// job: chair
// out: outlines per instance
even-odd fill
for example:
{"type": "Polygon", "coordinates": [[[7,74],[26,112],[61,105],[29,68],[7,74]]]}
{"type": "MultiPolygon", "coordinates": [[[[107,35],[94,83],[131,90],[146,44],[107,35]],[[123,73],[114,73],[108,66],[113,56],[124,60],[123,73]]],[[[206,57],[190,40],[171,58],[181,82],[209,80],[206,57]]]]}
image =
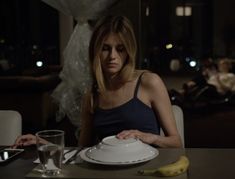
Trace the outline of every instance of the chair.
{"type": "MultiPolygon", "coordinates": [[[[184,118],[182,108],[177,105],[172,105],[172,108],[176,122],[177,128],[180,135],[183,147],[185,146],[184,135],[184,118]]],[[[164,135],[164,133],[162,129],[160,131],[160,135],[164,135]]]]}
{"type": "Polygon", "coordinates": [[[9,146],[13,144],[14,144],[15,140],[18,136],[22,134],[22,118],[20,113],[16,111],[10,110],[0,110],[0,145],[3,146],[9,146]]]}

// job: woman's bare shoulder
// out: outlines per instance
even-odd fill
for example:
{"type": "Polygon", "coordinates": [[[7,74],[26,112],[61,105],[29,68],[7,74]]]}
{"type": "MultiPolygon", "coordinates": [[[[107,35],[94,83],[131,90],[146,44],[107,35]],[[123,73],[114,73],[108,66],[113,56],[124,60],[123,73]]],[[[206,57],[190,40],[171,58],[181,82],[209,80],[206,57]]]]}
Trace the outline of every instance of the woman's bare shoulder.
{"type": "Polygon", "coordinates": [[[157,85],[161,85],[163,84],[162,80],[158,74],[151,72],[147,71],[145,72],[144,72],[143,76],[142,74],[141,84],[146,87],[156,87],[156,85],[159,86],[157,85]]]}

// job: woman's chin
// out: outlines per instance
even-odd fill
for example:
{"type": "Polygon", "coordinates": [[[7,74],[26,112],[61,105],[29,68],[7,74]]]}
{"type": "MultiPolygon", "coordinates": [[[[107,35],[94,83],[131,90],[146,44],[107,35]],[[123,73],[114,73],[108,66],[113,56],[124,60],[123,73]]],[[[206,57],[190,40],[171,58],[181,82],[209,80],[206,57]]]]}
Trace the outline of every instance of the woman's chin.
{"type": "Polygon", "coordinates": [[[106,72],[105,72],[107,77],[111,76],[109,77],[113,76],[116,76],[120,71],[120,70],[112,68],[113,69],[109,68],[111,69],[106,70],[106,72]]]}
{"type": "Polygon", "coordinates": [[[116,72],[107,72],[105,76],[108,78],[112,78],[116,77],[119,73],[119,70],[118,72],[114,71],[116,72]]]}

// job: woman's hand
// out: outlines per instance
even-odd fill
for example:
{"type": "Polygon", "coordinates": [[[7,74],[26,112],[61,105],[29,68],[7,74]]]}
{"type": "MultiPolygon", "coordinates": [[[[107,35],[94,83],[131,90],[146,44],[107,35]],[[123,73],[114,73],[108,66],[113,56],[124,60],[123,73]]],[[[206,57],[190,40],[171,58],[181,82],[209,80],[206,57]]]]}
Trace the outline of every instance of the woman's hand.
{"type": "Polygon", "coordinates": [[[136,138],[140,139],[143,142],[147,144],[154,145],[158,147],[171,147],[178,148],[182,147],[181,140],[180,141],[180,136],[177,135],[173,136],[162,136],[150,133],[140,132],[142,131],[136,130],[125,130],[117,134],[117,138],[121,139],[136,138]],[[173,142],[170,141],[175,141],[175,143],[173,142]],[[170,145],[168,144],[173,143],[170,145]],[[181,142],[178,142],[179,141],[181,142]]]}
{"type": "Polygon", "coordinates": [[[118,134],[117,133],[117,138],[121,139],[136,138],[140,139],[143,142],[149,144],[154,144],[157,139],[158,135],[153,134],[149,133],[145,133],[138,130],[125,130],[123,131],[118,134]]]}
{"type": "Polygon", "coordinates": [[[31,134],[25,134],[27,135],[22,135],[18,137],[15,141],[15,142],[12,147],[13,148],[22,147],[26,146],[35,145],[36,143],[36,136],[31,134]]]}

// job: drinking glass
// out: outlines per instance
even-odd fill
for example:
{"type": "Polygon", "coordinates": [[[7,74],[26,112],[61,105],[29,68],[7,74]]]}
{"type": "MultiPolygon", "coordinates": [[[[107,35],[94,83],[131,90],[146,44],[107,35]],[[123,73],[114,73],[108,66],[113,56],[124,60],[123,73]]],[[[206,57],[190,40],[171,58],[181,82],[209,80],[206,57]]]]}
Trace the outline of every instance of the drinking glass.
{"type": "Polygon", "coordinates": [[[36,133],[36,141],[38,154],[39,158],[43,171],[43,175],[46,176],[54,176],[60,174],[61,171],[64,147],[64,131],[60,130],[44,130],[36,133]]]}

